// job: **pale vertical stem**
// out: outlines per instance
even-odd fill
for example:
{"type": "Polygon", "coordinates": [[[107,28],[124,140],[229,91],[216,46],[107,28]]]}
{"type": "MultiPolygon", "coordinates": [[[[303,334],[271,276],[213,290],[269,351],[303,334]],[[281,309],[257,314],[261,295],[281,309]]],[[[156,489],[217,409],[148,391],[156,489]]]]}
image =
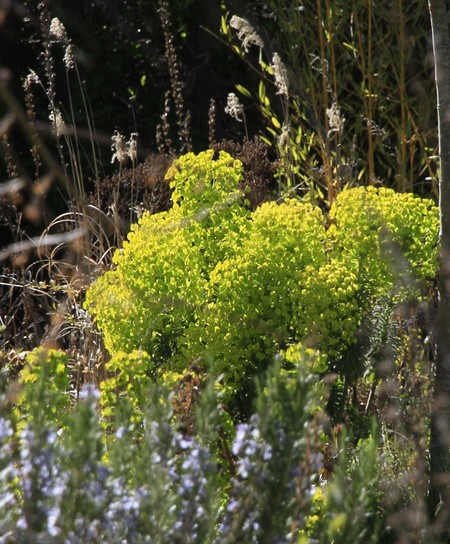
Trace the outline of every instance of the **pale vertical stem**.
{"type": "Polygon", "coordinates": [[[403,0],[398,0],[399,26],[399,57],[400,69],[399,73],[400,83],[399,87],[400,93],[401,120],[400,143],[399,171],[398,175],[400,179],[401,187],[397,187],[404,191],[413,189],[411,187],[407,187],[407,176],[406,172],[407,156],[407,129],[406,125],[407,115],[407,96],[405,86],[405,33],[403,7],[403,0]]]}
{"type": "MultiPolygon", "coordinates": [[[[361,33],[359,18],[357,13],[356,6],[354,6],[353,11],[355,30],[358,37],[358,51],[360,59],[360,65],[362,81],[362,94],[363,104],[366,122],[368,145],[367,159],[368,167],[368,183],[373,185],[374,177],[373,139],[372,128],[372,118],[371,99],[370,94],[372,87],[370,80],[371,79],[371,75],[369,71],[370,64],[368,58],[365,53],[365,48],[361,33]]],[[[371,35],[368,31],[368,41],[370,42],[371,35]]],[[[369,12],[369,21],[371,17],[369,12]]]]}
{"type": "Polygon", "coordinates": [[[322,76],[322,101],[324,114],[324,132],[322,140],[322,154],[326,180],[329,204],[331,205],[334,199],[333,182],[332,178],[329,133],[329,123],[326,111],[328,104],[328,91],[327,87],[328,83],[328,77],[326,63],[325,45],[323,33],[323,26],[322,15],[321,0],[317,0],[316,4],[318,29],[320,49],[322,76]]]}
{"type": "Polygon", "coordinates": [[[334,45],[334,28],[333,24],[334,16],[329,0],[326,0],[327,22],[329,37],[330,59],[330,72],[332,80],[333,91],[334,97],[338,98],[337,97],[337,84],[336,63],[334,45]]]}
{"type": "Polygon", "coordinates": [[[374,147],[372,126],[373,116],[373,88],[372,84],[373,80],[372,51],[372,0],[368,0],[368,24],[367,31],[368,35],[367,39],[368,43],[367,64],[367,90],[368,94],[367,107],[368,129],[368,151],[369,155],[368,159],[369,173],[369,181],[372,185],[375,180],[374,155],[374,147]]]}
{"type": "MultiPolygon", "coordinates": [[[[333,99],[337,102],[338,98],[337,91],[337,73],[336,58],[334,44],[335,37],[334,34],[334,24],[333,24],[335,16],[333,10],[335,6],[330,6],[330,1],[326,0],[327,22],[327,26],[329,38],[330,64],[331,86],[332,84],[333,99]]],[[[340,168],[342,164],[341,147],[341,138],[342,134],[340,133],[335,133],[336,155],[334,161],[335,179],[332,180],[333,186],[333,193],[338,194],[342,187],[342,183],[340,171],[340,168]]]]}
{"type": "Polygon", "coordinates": [[[429,0],[435,70],[439,141],[440,172],[439,176],[440,242],[440,258],[438,288],[438,307],[434,330],[436,354],[430,442],[430,502],[431,514],[437,516],[437,528],[440,536],[448,542],[450,538],[450,41],[446,0],[429,0]],[[440,502],[439,513],[435,510],[440,502]]]}

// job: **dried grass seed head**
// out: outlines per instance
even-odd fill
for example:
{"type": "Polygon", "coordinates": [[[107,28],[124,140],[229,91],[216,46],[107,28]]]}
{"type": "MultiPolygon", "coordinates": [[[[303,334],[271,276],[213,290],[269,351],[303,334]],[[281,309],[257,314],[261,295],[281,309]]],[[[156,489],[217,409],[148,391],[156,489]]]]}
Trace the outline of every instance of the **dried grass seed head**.
{"type": "Polygon", "coordinates": [[[245,19],[237,16],[233,16],[230,21],[230,26],[237,31],[238,38],[241,40],[242,46],[245,52],[248,52],[249,46],[254,45],[261,47],[264,45],[262,40],[250,23],[245,19]]]}
{"type": "Polygon", "coordinates": [[[289,146],[290,140],[290,128],[289,124],[283,123],[281,132],[279,136],[278,142],[279,148],[284,149],[289,146]]]}
{"type": "Polygon", "coordinates": [[[32,69],[26,77],[23,83],[23,87],[25,91],[29,91],[33,85],[37,84],[41,84],[39,77],[32,69]]]}
{"type": "Polygon", "coordinates": [[[340,109],[336,101],[334,101],[331,106],[331,107],[326,110],[327,115],[329,124],[329,132],[337,132],[342,135],[345,123],[345,119],[341,113],[340,109]]]}
{"type": "Polygon", "coordinates": [[[226,113],[241,123],[243,121],[244,109],[238,98],[235,93],[229,93],[227,99],[227,105],[225,108],[225,113],[226,113]]]}
{"type": "Polygon", "coordinates": [[[74,68],[75,62],[74,57],[73,48],[72,44],[69,43],[66,47],[65,49],[65,53],[63,59],[63,61],[65,65],[68,70],[74,68]]]}
{"type": "Polygon", "coordinates": [[[66,128],[64,120],[61,113],[58,109],[54,109],[49,115],[49,118],[52,124],[54,132],[55,133],[57,137],[61,137],[66,131],[66,128]]]}
{"type": "Polygon", "coordinates": [[[272,67],[275,80],[275,84],[277,88],[277,94],[279,94],[288,97],[288,79],[287,70],[278,53],[274,53],[272,60],[272,67]]]}
{"type": "Polygon", "coordinates": [[[113,152],[114,152],[112,156],[111,163],[113,163],[116,159],[121,165],[126,162],[128,155],[128,149],[126,141],[124,136],[116,130],[115,131],[112,137],[112,144],[111,148],[113,152]]]}
{"type": "Polygon", "coordinates": [[[65,46],[65,50],[64,54],[63,61],[65,65],[68,70],[73,68],[75,64],[74,58],[73,47],[68,37],[66,30],[64,26],[59,19],[55,17],[51,21],[49,31],[50,36],[54,41],[56,43],[60,43],[65,46]]]}
{"type": "Polygon", "coordinates": [[[64,26],[59,19],[55,17],[51,20],[50,27],[50,35],[55,41],[63,43],[67,43],[67,34],[64,26]]]}
{"type": "Polygon", "coordinates": [[[128,155],[130,159],[131,159],[133,163],[136,163],[137,159],[137,141],[138,133],[135,132],[130,134],[130,138],[128,142],[127,141],[128,151],[128,155]]]}

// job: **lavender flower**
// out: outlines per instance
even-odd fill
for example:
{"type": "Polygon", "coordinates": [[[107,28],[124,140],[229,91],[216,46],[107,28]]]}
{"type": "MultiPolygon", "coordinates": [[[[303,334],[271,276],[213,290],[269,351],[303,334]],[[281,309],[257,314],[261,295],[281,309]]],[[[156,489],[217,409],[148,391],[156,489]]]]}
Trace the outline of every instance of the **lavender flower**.
{"type": "MultiPolygon", "coordinates": [[[[20,434],[21,443],[20,456],[20,464],[17,469],[17,477],[23,497],[22,511],[23,515],[17,520],[17,530],[41,531],[48,523],[48,505],[54,495],[54,488],[58,478],[55,467],[55,450],[54,446],[57,436],[53,430],[49,429],[36,430],[27,425],[20,434]]],[[[53,520],[51,526],[55,525],[53,520]]]]}
{"type": "Polygon", "coordinates": [[[115,433],[115,437],[120,440],[121,439],[126,435],[127,431],[126,427],[125,426],[122,426],[118,427],[115,433]]]}
{"type": "Polygon", "coordinates": [[[13,430],[11,422],[4,417],[0,417],[0,534],[5,534],[7,526],[12,526],[12,514],[17,510],[17,498],[12,486],[12,482],[17,478],[18,474],[17,468],[13,460],[13,446],[10,439],[13,435],[13,430]]]}
{"type": "Polygon", "coordinates": [[[258,504],[264,493],[264,484],[270,476],[267,465],[271,461],[273,453],[272,446],[263,438],[259,427],[260,419],[258,415],[253,415],[249,422],[237,426],[236,436],[232,446],[232,454],[237,457],[236,465],[238,477],[234,479],[230,498],[218,531],[224,539],[226,535],[229,542],[238,537],[243,538],[245,542],[258,543],[261,529],[260,511],[258,504]]]}
{"type": "Polygon", "coordinates": [[[137,532],[143,494],[138,490],[130,490],[126,488],[124,478],[111,480],[112,498],[106,509],[105,517],[110,535],[117,539],[119,535],[123,535],[124,539],[126,536],[128,541],[132,542],[137,532]]]}
{"type": "Polygon", "coordinates": [[[179,538],[181,542],[186,541],[186,535],[188,535],[191,542],[197,542],[202,533],[202,528],[207,518],[206,513],[210,505],[208,503],[208,475],[214,473],[214,468],[209,451],[203,446],[191,439],[187,441],[180,436],[179,441],[185,448],[183,460],[180,468],[178,482],[178,495],[181,500],[177,512],[177,519],[174,526],[174,538],[179,538]]]}
{"type": "Polygon", "coordinates": [[[0,442],[6,441],[6,440],[12,436],[13,436],[14,432],[12,428],[11,421],[8,420],[3,417],[0,417],[0,442]]]}
{"type": "Polygon", "coordinates": [[[225,514],[218,528],[218,536],[214,544],[220,544],[224,542],[230,542],[240,541],[252,544],[258,544],[260,540],[258,535],[260,530],[259,515],[257,508],[245,508],[242,501],[230,497],[226,507],[225,514]]]}
{"type": "Polygon", "coordinates": [[[98,388],[92,384],[86,384],[83,385],[79,395],[79,399],[88,403],[89,404],[96,404],[100,397],[100,392],[98,388]]]}
{"type": "Polygon", "coordinates": [[[272,458],[272,446],[262,439],[258,426],[259,418],[253,415],[249,424],[242,424],[238,425],[235,439],[232,448],[232,453],[238,457],[237,464],[237,470],[239,475],[243,478],[247,478],[251,475],[254,476],[261,466],[261,462],[266,463],[272,458]]]}

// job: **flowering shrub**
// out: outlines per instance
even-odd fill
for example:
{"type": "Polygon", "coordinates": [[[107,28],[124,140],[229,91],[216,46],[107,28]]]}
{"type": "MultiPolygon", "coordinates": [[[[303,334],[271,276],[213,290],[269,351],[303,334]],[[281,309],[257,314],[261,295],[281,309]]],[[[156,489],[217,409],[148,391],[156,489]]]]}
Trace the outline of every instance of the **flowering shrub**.
{"type": "Polygon", "coordinates": [[[125,397],[129,402],[129,407],[131,411],[130,417],[134,424],[142,421],[143,410],[142,401],[145,397],[152,382],[152,378],[151,373],[153,366],[152,360],[146,352],[136,350],[128,354],[124,352],[119,352],[112,356],[107,365],[111,375],[100,384],[101,392],[101,403],[103,410],[102,414],[104,418],[109,418],[113,416],[115,406],[119,405],[121,398],[125,397]]]}
{"type": "MultiPolygon", "coordinates": [[[[317,274],[326,259],[324,241],[326,235],[321,212],[309,204],[291,200],[284,204],[266,203],[259,207],[252,215],[239,239],[233,255],[218,263],[210,275],[207,294],[209,302],[204,308],[202,317],[191,324],[187,332],[184,350],[188,359],[200,355],[214,357],[216,371],[225,373],[229,382],[237,387],[247,377],[262,371],[281,347],[286,346],[292,339],[305,337],[309,330],[309,325],[300,309],[301,301],[298,294],[301,289],[305,290],[308,277],[304,270],[309,270],[311,274],[317,274]]],[[[314,293],[308,291],[310,298],[314,300],[314,293]]]]}
{"type": "MultiPolygon", "coordinates": [[[[220,402],[213,380],[208,384],[198,404],[196,432],[188,437],[179,432],[173,419],[171,398],[168,390],[156,383],[150,384],[147,393],[148,405],[139,422],[126,406],[129,401],[125,395],[119,400],[118,407],[122,420],[105,432],[98,407],[100,392],[90,384],[83,387],[77,404],[67,413],[66,426],[60,430],[52,421],[43,419],[31,405],[19,435],[15,431],[16,424],[3,401],[0,405],[0,531],[4,542],[145,542],[206,543],[263,542],[296,543],[301,534],[315,538],[329,534],[328,517],[324,515],[323,524],[310,522],[318,509],[316,498],[318,485],[324,497],[319,510],[331,507],[329,523],[339,514],[342,526],[354,527],[351,509],[355,503],[338,504],[329,500],[327,489],[334,489],[322,477],[323,387],[313,372],[322,366],[321,356],[312,350],[297,345],[276,361],[259,385],[255,412],[248,422],[237,425],[235,436],[223,450],[229,453],[219,460],[214,451],[220,432],[220,402]],[[221,478],[225,463],[229,463],[228,478],[225,482],[221,478]],[[136,426],[140,427],[141,440],[134,440],[136,426]],[[113,440],[106,439],[113,430],[113,440]]],[[[29,395],[42,405],[46,398],[44,374],[40,374],[35,381],[29,381],[29,395]]],[[[370,471],[357,474],[358,489],[369,489],[377,484],[376,463],[372,463],[370,471]]],[[[352,530],[367,535],[369,512],[352,530]]],[[[56,356],[50,351],[47,355],[50,360],[56,356]]],[[[40,362],[47,363],[43,351],[40,362]]]]}
{"type": "MultiPolygon", "coordinates": [[[[301,542],[327,542],[327,538],[351,534],[353,543],[364,542],[369,534],[375,539],[380,533],[380,526],[372,524],[375,515],[381,520],[377,447],[361,447],[358,463],[353,467],[346,454],[349,445],[343,442],[341,458],[336,467],[336,481],[324,479],[323,432],[326,421],[323,411],[324,389],[315,372],[320,372],[324,361],[318,352],[297,344],[278,358],[258,385],[255,411],[248,422],[238,424],[234,434],[224,445],[221,427],[221,400],[213,379],[208,383],[198,402],[195,432],[188,437],[179,431],[174,420],[170,392],[158,383],[150,383],[147,393],[147,406],[138,422],[128,406],[130,399],[124,396],[118,400],[115,424],[106,431],[102,424],[99,406],[100,392],[90,384],[83,387],[77,404],[67,413],[65,428],[60,429],[51,421],[43,419],[31,406],[19,435],[3,397],[0,406],[0,531],[3,542],[84,542],[145,542],[206,544],[275,542],[290,544],[301,542]],[[352,492],[340,499],[339,490],[347,485],[348,477],[352,478],[352,492]],[[217,455],[218,438],[222,436],[221,455],[217,455]],[[135,440],[138,426],[140,439],[135,440]],[[362,499],[365,509],[359,507],[362,499]]],[[[29,394],[43,405],[46,395],[44,374],[29,384],[29,394]]]]}
{"type": "Polygon", "coordinates": [[[398,193],[388,188],[361,187],[341,192],[337,197],[330,211],[331,225],[327,233],[334,253],[347,262],[350,254],[360,265],[359,280],[364,287],[366,294],[377,298],[382,295],[387,294],[395,282],[411,284],[407,276],[421,279],[432,278],[436,275],[437,261],[438,226],[439,222],[438,209],[431,200],[420,198],[409,193],[398,193]]]}
{"type": "MultiPolygon", "coordinates": [[[[343,191],[335,200],[327,218],[318,207],[296,200],[264,203],[253,212],[247,210],[238,187],[242,173],[242,164],[223,151],[216,160],[211,150],[195,155],[190,153],[180,158],[169,171],[174,205],[170,211],[143,217],[132,229],[124,246],[114,257],[116,268],[97,280],[87,292],[86,304],[104,334],[106,346],[112,354],[140,349],[149,353],[149,368],[183,372],[193,360],[201,358],[207,367],[211,361],[217,372],[222,373],[231,396],[252,387],[253,377],[262,373],[277,352],[296,342],[305,340],[325,353],[335,368],[346,349],[353,344],[365,314],[379,297],[391,294],[398,284],[422,280],[435,274],[438,230],[438,209],[429,201],[387,189],[359,188],[343,191]]],[[[132,375],[124,358],[113,370],[132,375]]],[[[397,290],[397,301],[406,297],[406,290],[397,290]]],[[[340,370],[344,375],[347,369],[341,365],[340,370]]]]}
{"type": "Polygon", "coordinates": [[[128,352],[135,348],[145,349],[160,364],[171,358],[177,351],[178,340],[183,334],[187,326],[196,319],[204,302],[209,275],[215,264],[228,254],[232,238],[238,233],[247,213],[239,202],[238,184],[241,177],[242,166],[225,153],[221,153],[218,160],[214,160],[210,151],[195,156],[191,154],[185,155],[171,170],[174,206],[169,211],[154,215],[144,214],[138,225],[134,225],[122,249],[116,252],[114,259],[116,270],[108,272],[89,289],[86,299],[87,306],[93,311],[98,325],[104,333],[106,347],[112,354],[121,351],[128,352]],[[229,200],[223,203],[224,194],[229,200]]]}

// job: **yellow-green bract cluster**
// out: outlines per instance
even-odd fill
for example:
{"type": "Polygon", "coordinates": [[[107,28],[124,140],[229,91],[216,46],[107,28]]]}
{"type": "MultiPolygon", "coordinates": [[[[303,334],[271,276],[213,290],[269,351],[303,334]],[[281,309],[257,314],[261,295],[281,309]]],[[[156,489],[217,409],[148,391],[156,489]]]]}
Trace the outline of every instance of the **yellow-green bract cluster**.
{"type": "MultiPolygon", "coordinates": [[[[205,366],[212,363],[232,388],[264,370],[275,354],[298,341],[319,349],[334,361],[352,344],[365,313],[378,297],[391,293],[397,285],[408,286],[436,274],[438,227],[438,211],[433,203],[408,194],[398,194],[388,189],[360,188],[345,190],[337,197],[328,215],[311,204],[291,199],[281,203],[267,202],[253,212],[248,211],[239,185],[242,180],[242,164],[223,151],[215,160],[212,150],[195,155],[190,153],[180,158],[170,170],[174,207],[169,211],[154,215],[146,214],[132,228],[127,241],[114,257],[115,269],[100,277],[88,290],[86,304],[104,335],[106,347],[113,354],[140,349],[147,353],[155,369],[182,371],[201,356],[205,366]]],[[[407,296],[406,289],[396,289],[396,297],[407,296]]]]}
{"type": "Polygon", "coordinates": [[[20,374],[19,381],[19,394],[15,404],[14,413],[20,430],[24,426],[29,417],[33,416],[36,420],[62,424],[70,406],[70,398],[68,394],[70,384],[67,370],[68,358],[64,352],[56,350],[46,350],[43,346],[27,354],[25,365],[20,374]]]}

